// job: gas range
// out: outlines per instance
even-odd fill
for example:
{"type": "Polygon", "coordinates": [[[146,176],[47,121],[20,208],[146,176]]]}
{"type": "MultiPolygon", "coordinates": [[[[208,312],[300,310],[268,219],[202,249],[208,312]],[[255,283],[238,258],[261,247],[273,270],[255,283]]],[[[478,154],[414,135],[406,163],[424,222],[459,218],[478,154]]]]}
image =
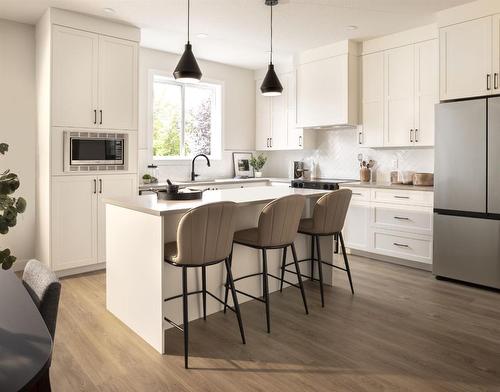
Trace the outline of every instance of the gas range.
{"type": "Polygon", "coordinates": [[[291,187],[296,188],[317,189],[334,190],[339,189],[339,184],[358,181],[359,180],[347,179],[333,179],[317,178],[319,179],[310,180],[296,179],[291,181],[291,187]]]}

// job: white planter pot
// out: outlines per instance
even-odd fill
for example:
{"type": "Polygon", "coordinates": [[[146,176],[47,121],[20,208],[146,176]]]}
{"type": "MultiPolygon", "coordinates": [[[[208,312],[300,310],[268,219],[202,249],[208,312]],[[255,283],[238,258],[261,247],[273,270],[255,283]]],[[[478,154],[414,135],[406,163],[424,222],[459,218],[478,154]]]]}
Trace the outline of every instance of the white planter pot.
{"type": "Polygon", "coordinates": [[[261,178],[262,176],[262,172],[255,171],[254,174],[256,179],[257,178],[261,178]]]}

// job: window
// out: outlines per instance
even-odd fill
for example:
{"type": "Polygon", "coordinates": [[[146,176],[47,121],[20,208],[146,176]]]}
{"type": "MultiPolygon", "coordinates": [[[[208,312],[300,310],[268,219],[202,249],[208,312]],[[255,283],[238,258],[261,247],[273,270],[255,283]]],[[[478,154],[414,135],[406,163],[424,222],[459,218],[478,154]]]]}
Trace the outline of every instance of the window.
{"type": "Polygon", "coordinates": [[[219,159],[221,154],[221,119],[222,115],[221,104],[222,85],[211,83],[188,84],[176,81],[172,78],[155,72],[152,76],[152,151],[154,160],[183,159],[188,159],[199,153],[205,154],[212,158],[219,159]]]}

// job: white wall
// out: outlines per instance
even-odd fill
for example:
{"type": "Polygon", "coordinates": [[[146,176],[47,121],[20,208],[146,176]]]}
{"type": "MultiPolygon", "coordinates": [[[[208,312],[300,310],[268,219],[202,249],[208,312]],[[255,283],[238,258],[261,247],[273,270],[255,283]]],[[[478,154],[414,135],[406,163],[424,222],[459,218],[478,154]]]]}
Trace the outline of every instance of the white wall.
{"type": "MultiPolygon", "coordinates": [[[[210,169],[202,159],[196,164],[196,172],[200,174],[200,178],[233,177],[232,151],[246,151],[254,149],[255,141],[255,84],[253,71],[223,64],[207,61],[199,61],[199,65],[202,71],[204,80],[215,80],[224,82],[223,125],[223,148],[227,151],[223,151],[221,160],[212,160],[210,169]]],[[[149,148],[148,109],[148,78],[149,70],[161,70],[169,73],[173,72],[179,59],[179,55],[146,48],[140,48],[139,77],[139,166],[138,171],[141,176],[145,171],[147,165],[151,163],[152,156],[149,148]]],[[[188,180],[191,169],[190,161],[169,163],[159,167],[160,173],[160,182],[168,178],[179,180],[188,180]]]]}
{"type": "Polygon", "coordinates": [[[360,148],[357,142],[357,131],[352,129],[342,129],[338,130],[317,130],[316,141],[316,149],[300,151],[284,151],[268,152],[269,160],[263,172],[265,176],[276,177],[288,177],[290,162],[294,160],[303,160],[308,163],[312,159],[319,164],[319,177],[328,178],[340,178],[359,179],[359,167],[357,159],[358,153],[362,153],[366,160],[373,159],[377,162],[376,171],[376,176],[379,181],[389,181],[393,161],[397,159],[399,170],[410,170],[424,172],[434,172],[434,148],[404,149],[374,149],[360,148]]]}
{"type": "Polygon", "coordinates": [[[8,168],[19,175],[21,184],[15,195],[25,197],[27,201],[27,209],[25,213],[18,216],[18,224],[6,235],[0,235],[0,248],[9,247],[18,260],[18,267],[25,261],[34,256],[35,232],[35,159],[36,126],[35,73],[35,30],[34,26],[7,21],[0,19],[0,116],[2,123],[0,127],[0,142],[9,143],[9,152],[4,156],[0,156],[0,172],[8,168]]]}

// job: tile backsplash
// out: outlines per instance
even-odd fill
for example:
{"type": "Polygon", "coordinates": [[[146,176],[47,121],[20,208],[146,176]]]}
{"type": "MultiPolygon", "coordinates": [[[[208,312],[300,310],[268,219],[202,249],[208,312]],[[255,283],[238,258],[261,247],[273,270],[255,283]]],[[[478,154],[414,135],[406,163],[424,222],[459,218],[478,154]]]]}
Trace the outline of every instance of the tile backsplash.
{"type": "Polygon", "coordinates": [[[359,164],[356,156],[361,153],[366,161],[372,159],[376,161],[373,177],[379,181],[389,181],[390,173],[396,160],[399,170],[408,170],[422,172],[434,172],[434,148],[388,149],[378,149],[360,148],[357,142],[357,131],[352,129],[340,129],[338,130],[316,130],[316,149],[297,151],[272,151],[265,153],[269,158],[264,171],[264,176],[275,177],[288,177],[291,162],[295,160],[304,160],[308,168],[313,160],[318,165],[317,176],[325,178],[340,178],[359,179],[359,164]]]}

